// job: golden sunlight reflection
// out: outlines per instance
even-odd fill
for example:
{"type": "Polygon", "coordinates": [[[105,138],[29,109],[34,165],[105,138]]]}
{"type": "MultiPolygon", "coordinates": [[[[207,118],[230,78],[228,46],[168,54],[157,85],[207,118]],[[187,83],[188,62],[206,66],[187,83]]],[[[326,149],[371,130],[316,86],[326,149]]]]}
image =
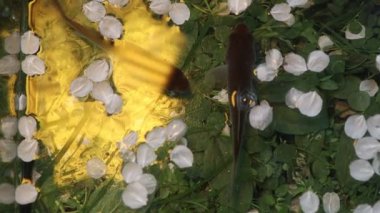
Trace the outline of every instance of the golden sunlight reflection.
{"type": "MultiPolygon", "coordinates": [[[[33,3],[31,12],[32,16],[31,23],[34,30],[41,38],[41,49],[38,56],[46,62],[47,71],[44,75],[27,78],[27,114],[35,114],[40,126],[36,138],[41,140],[55,160],[55,181],[60,185],[65,185],[88,177],[86,171],[86,162],[93,157],[98,157],[107,163],[107,177],[121,177],[120,170],[122,161],[118,154],[116,143],[131,131],[138,131],[140,137],[139,141],[143,140],[146,132],[157,126],[165,125],[174,113],[181,110],[182,104],[181,100],[172,99],[159,92],[167,82],[167,78],[171,71],[169,64],[176,64],[178,58],[185,43],[185,38],[176,27],[169,27],[166,21],[154,19],[142,1],[131,1],[127,7],[119,9],[106,5],[107,11],[122,20],[124,24],[124,35],[121,41],[115,41],[115,47],[105,52],[90,45],[80,38],[64,21],[55,8],[51,4],[52,0],[38,0],[33,3]],[[104,106],[99,101],[81,101],[70,95],[69,90],[71,82],[82,74],[84,67],[93,60],[98,58],[108,58],[112,64],[113,74],[112,80],[116,90],[122,97],[124,104],[121,113],[107,117],[104,106]]],[[[62,2],[63,7],[69,17],[82,24],[96,29],[96,25],[87,21],[81,11],[83,1],[71,0],[62,2]]]]}

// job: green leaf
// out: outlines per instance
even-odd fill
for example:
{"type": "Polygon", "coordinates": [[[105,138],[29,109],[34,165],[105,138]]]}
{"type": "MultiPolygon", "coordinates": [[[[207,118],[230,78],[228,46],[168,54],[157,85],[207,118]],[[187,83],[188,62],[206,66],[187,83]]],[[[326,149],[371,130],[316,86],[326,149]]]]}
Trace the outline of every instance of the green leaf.
{"type": "Polygon", "coordinates": [[[312,166],[312,170],[314,177],[318,178],[321,182],[324,182],[327,178],[330,172],[329,168],[329,164],[327,160],[324,158],[321,157],[317,159],[317,160],[313,162],[312,166]]]}
{"type": "Polygon", "coordinates": [[[351,185],[349,184],[353,182],[353,180],[350,175],[349,170],[349,165],[351,161],[355,159],[355,153],[353,145],[353,139],[347,137],[343,131],[340,137],[339,143],[336,149],[335,164],[336,175],[338,180],[342,187],[345,187],[351,185]]]}
{"type": "Polygon", "coordinates": [[[351,22],[348,27],[349,27],[349,31],[353,33],[353,34],[357,34],[361,32],[362,28],[361,23],[356,20],[355,20],[351,22]]]}
{"type": "Polygon", "coordinates": [[[294,145],[286,144],[281,144],[275,149],[274,154],[274,160],[285,163],[292,164],[292,161],[296,159],[297,153],[296,147],[294,145]]]}
{"type": "Polygon", "coordinates": [[[215,37],[219,42],[223,43],[227,42],[227,41],[232,29],[230,27],[226,26],[219,26],[221,27],[216,27],[215,30],[214,35],[215,33],[215,37]]]}
{"type": "Polygon", "coordinates": [[[348,102],[351,108],[355,110],[361,111],[365,111],[367,109],[370,104],[370,97],[367,92],[361,91],[357,91],[348,96],[348,102]]]}
{"type": "Polygon", "coordinates": [[[337,74],[340,73],[344,73],[345,69],[345,61],[340,59],[340,57],[335,56],[331,56],[330,59],[330,64],[328,68],[329,73],[337,74]]]}
{"type": "Polygon", "coordinates": [[[349,77],[341,78],[336,78],[338,79],[337,82],[339,86],[339,89],[333,92],[332,93],[334,97],[342,99],[346,99],[353,93],[358,90],[361,81],[359,78],[352,76],[347,76],[349,77]]]}
{"type": "Polygon", "coordinates": [[[317,116],[313,117],[309,117],[302,115],[299,111],[295,109],[291,109],[286,106],[279,105],[273,108],[274,112],[274,116],[273,121],[275,130],[287,134],[293,134],[297,135],[306,134],[327,128],[329,124],[327,111],[325,107],[323,107],[321,112],[317,116]]]}
{"type": "Polygon", "coordinates": [[[337,90],[339,88],[337,83],[335,81],[331,80],[325,80],[327,81],[322,81],[319,85],[320,88],[326,90],[337,90]]]}

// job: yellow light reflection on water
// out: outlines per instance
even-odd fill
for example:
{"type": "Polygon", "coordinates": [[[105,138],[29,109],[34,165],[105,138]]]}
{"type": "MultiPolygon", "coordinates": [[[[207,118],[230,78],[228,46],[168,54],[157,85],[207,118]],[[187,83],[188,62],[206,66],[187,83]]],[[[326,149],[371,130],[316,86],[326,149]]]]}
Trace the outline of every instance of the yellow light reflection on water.
{"type": "MultiPolygon", "coordinates": [[[[98,49],[82,40],[65,22],[53,5],[51,0],[38,0],[33,3],[31,12],[32,16],[31,23],[36,34],[41,37],[41,49],[38,56],[45,61],[47,69],[44,75],[27,78],[27,114],[34,114],[40,125],[36,138],[42,141],[52,155],[56,162],[54,171],[56,184],[65,185],[88,177],[86,171],[86,162],[93,157],[97,157],[107,162],[107,176],[120,178],[120,170],[122,161],[118,154],[116,144],[131,130],[138,131],[141,141],[146,132],[157,126],[166,124],[175,110],[179,110],[182,106],[182,102],[163,95],[159,92],[166,83],[170,70],[169,64],[175,64],[185,43],[185,36],[179,32],[178,27],[168,27],[167,21],[154,19],[142,1],[131,1],[126,8],[116,8],[106,5],[108,13],[114,14],[123,21],[125,33],[122,40],[115,42],[115,47],[106,51],[98,49]],[[107,116],[103,105],[96,101],[81,101],[70,95],[69,90],[71,82],[77,77],[81,75],[85,66],[93,60],[102,57],[108,58],[112,62],[113,72],[112,80],[117,91],[122,97],[124,105],[120,114],[107,116]]],[[[69,17],[82,24],[96,29],[96,24],[88,22],[81,11],[83,1],[71,0],[62,2],[63,7],[69,17]]]]}

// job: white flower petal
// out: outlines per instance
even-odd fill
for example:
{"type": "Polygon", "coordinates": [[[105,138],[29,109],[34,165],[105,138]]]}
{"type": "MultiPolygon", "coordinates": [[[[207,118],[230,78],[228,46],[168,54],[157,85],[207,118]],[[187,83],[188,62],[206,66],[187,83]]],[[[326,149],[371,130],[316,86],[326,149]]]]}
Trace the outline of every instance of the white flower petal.
{"type": "Polygon", "coordinates": [[[130,162],[123,167],[122,171],[122,175],[126,183],[131,183],[139,180],[142,174],[143,174],[142,167],[136,163],[130,162]]]}
{"type": "Polygon", "coordinates": [[[308,59],[307,66],[310,71],[316,72],[320,72],[324,70],[328,65],[330,61],[330,59],[328,55],[322,51],[320,50],[315,50],[310,53],[308,59]]]}
{"type": "Polygon", "coordinates": [[[18,54],[20,51],[20,36],[19,32],[15,31],[14,32],[4,39],[4,49],[7,53],[12,54],[18,54]]]}
{"type": "Polygon", "coordinates": [[[179,168],[187,168],[192,166],[194,158],[193,154],[189,148],[183,145],[178,145],[171,151],[170,156],[170,160],[176,164],[179,168]]]}
{"type": "Polygon", "coordinates": [[[23,205],[33,203],[36,201],[38,193],[36,188],[31,184],[22,184],[18,186],[17,187],[15,191],[15,199],[17,203],[23,205]]]}
{"type": "Polygon", "coordinates": [[[362,138],[367,131],[367,124],[364,116],[362,115],[351,115],[346,121],[345,123],[344,130],[347,136],[353,139],[357,139],[362,138]]]}
{"type": "Polygon", "coordinates": [[[292,87],[287,93],[285,98],[285,102],[288,107],[293,109],[296,108],[296,104],[299,98],[302,94],[305,94],[301,91],[297,90],[297,89],[292,87]]]}
{"type": "Polygon", "coordinates": [[[362,159],[367,160],[374,158],[376,153],[379,151],[380,151],[380,144],[375,138],[371,137],[365,137],[355,141],[354,145],[355,151],[357,156],[362,159]]]}
{"type": "Polygon", "coordinates": [[[123,101],[120,95],[114,94],[113,93],[110,97],[109,101],[106,105],[106,110],[108,114],[117,114],[121,112],[123,104],[123,101]]]}
{"type": "Polygon", "coordinates": [[[375,137],[376,139],[380,139],[380,114],[379,114],[372,116],[367,119],[367,123],[368,131],[372,137],[375,137]]]}
{"type": "Polygon", "coordinates": [[[148,143],[152,148],[157,149],[163,145],[166,140],[166,128],[161,127],[157,127],[152,130],[146,135],[146,143],[148,143]]]}
{"type": "Polygon", "coordinates": [[[321,50],[324,50],[334,45],[333,41],[331,40],[329,36],[325,35],[323,35],[319,37],[318,41],[318,45],[321,50]]]}
{"type": "Polygon", "coordinates": [[[380,200],[378,201],[374,204],[372,208],[373,208],[373,213],[379,213],[380,211],[380,200]]]}
{"type": "Polygon", "coordinates": [[[101,20],[106,14],[106,10],[103,4],[96,1],[90,1],[84,4],[83,5],[82,10],[84,14],[89,20],[93,22],[97,22],[101,20]]]}
{"type": "Polygon", "coordinates": [[[179,119],[173,119],[168,125],[166,129],[167,140],[170,141],[177,141],[181,139],[186,133],[187,129],[187,125],[185,124],[183,120],[179,119]]]}
{"type": "Polygon", "coordinates": [[[18,124],[18,130],[19,132],[24,138],[31,139],[37,130],[37,123],[33,116],[23,116],[19,119],[18,124]]]}
{"type": "Polygon", "coordinates": [[[123,154],[128,152],[132,146],[136,144],[138,139],[138,135],[137,132],[133,131],[131,131],[128,135],[127,134],[119,144],[118,146],[120,153],[122,153],[123,154]]]}
{"type": "Polygon", "coordinates": [[[360,24],[362,28],[360,32],[356,34],[351,32],[349,29],[349,27],[346,28],[345,33],[345,38],[349,40],[355,40],[365,38],[366,35],[365,30],[366,32],[365,26],[364,26],[360,24]]]}
{"type": "Polygon", "coordinates": [[[33,139],[25,139],[18,145],[17,150],[17,155],[22,161],[26,162],[30,162],[35,159],[39,151],[39,149],[37,140],[33,139]]]}
{"type": "Polygon", "coordinates": [[[129,0],[108,0],[110,4],[111,4],[117,7],[123,7],[129,3],[129,0]]]}
{"type": "Polygon", "coordinates": [[[340,207],[340,199],[337,193],[333,192],[328,192],[323,195],[323,208],[326,213],[335,213],[339,211],[340,207]]]}
{"type": "Polygon", "coordinates": [[[261,64],[255,69],[257,78],[261,81],[266,82],[272,81],[277,75],[277,70],[275,70],[269,67],[264,63],[265,64],[261,64]]]}
{"type": "Polygon", "coordinates": [[[211,98],[214,99],[223,104],[228,104],[229,100],[228,99],[228,93],[226,89],[222,89],[222,90],[218,92],[218,94],[211,98]]]}
{"type": "Polygon", "coordinates": [[[1,183],[0,186],[0,203],[2,204],[6,204],[6,205],[14,203],[15,199],[15,187],[12,185],[8,183],[1,183]]]}
{"type": "Polygon", "coordinates": [[[155,177],[151,174],[145,174],[141,175],[139,180],[137,181],[145,187],[148,193],[148,194],[152,194],[155,190],[157,185],[157,181],[155,177]]]}
{"type": "Polygon", "coordinates": [[[99,30],[102,35],[107,38],[112,39],[118,39],[122,36],[123,30],[123,25],[118,19],[113,16],[106,15],[99,23],[99,30]]]}
{"type": "Polygon", "coordinates": [[[135,182],[130,184],[129,184],[123,192],[122,195],[122,199],[125,205],[132,209],[137,209],[142,207],[146,205],[148,200],[148,192],[144,186],[140,183],[139,182],[135,182]]]}
{"type": "Polygon", "coordinates": [[[237,15],[244,11],[251,5],[252,1],[253,0],[228,0],[228,7],[231,12],[236,15],[237,15]]]}
{"type": "Polygon", "coordinates": [[[173,22],[177,25],[182,25],[185,21],[189,20],[190,16],[190,11],[187,5],[183,3],[174,3],[171,8],[169,12],[169,15],[173,22]]]}
{"type": "Polygon", "coordinates": [[[321,111],[323,103],[323,101],[322,99],[317,92],[313,91],[309,92],[308,92],[301,95],[300,96],[297,101],[296,106],[302,114],[307,116],[309,117],[313,117],[318,115],[321,111]]]}
{"type": "Polygon", "coordinates": [[[38,56],[34,55],[29,55],[25,57],[26,58],[22,61],[21,66],[22,70],[25,74],[29,76],[38,75],[44,74],[46,69],[44,61],[39,58],[38,56]]]}
{"type": "Polygon", "coordinates": [[[278,4],[275,4],[271,10],[270,9],[270,13],[275,20],[280,21],[284,21],[288,20],[291,16],[290,11],[291,11],[291,7],[286,3],[282,3],[278,4]]]}
{"type": "MultiPolygon", "coordinates": [[[[375,59],[376,63],[376,67],[380,72],[380,55],[377,55],[375,59]]],[[[1,74],[1,70],[0,72],[1,74]]]]}
{"type": "Polygon", "coordinates": [[[21,51],[25,54],[34,54],[39,50],[40,46],[40,41],[39,37],[36,36],[33,31],[26,31],[21,37],[21,51]]]}
{"type": "Polygon", "coordinates": [[[22,95],[19,95],[16,101],[16,110],[21,111],[25,110],[26,108],[26,96],[24,94],[20,94],[22,95]]]}
{"type": "Polygon", "coordinates": [[[136,157],[137,158],[137,162],[140,166],[144,168],[152,163],[156,160],[157,156],[154,151],[154,149],[147,144],[142,144],[138,147],[136,157]]]}
{"type": "Polygon", "coordinates": [[[114,93],[114,92],[109,82],[107,81],[101,81],[103,82],[94,83],[90,95],[96,100],[100,101],[104,104],[107,105],[111,100],[111,98],[114,93]]]}
{"type": "Polygon", "coordinates": [[[131,162],[135,163],[136,161],[136,156],[134,152],[132,151],[127,151],[123,153],[120,153],[123,155],[121,156],[124,162],[127,162],[125,163],[131,162]]]}
{"type": "Polygon", "coordinates": [[[301,208],[305,213],[313,213],[318,211],[319,206],[319,202],[320,202],[318,197],[315,193],[311,191],[306,191],[308,192],[304,192],[299,199],[301,208]]]}
{"type": "Polygon", "coordinates": [[[109,63],[104,59],[100,59],[92,62],[91,63],[84,71],[84,75],[89,79],[95,82],[100,82],[104,81],[108,78],[110,69],[109,63]]]}
{"type": "Polygon", "coordinates": [[[1,124],[1,130],[3,134],[3,136],[7,139],[11,139],[16,135],[18,127],[17,124],[17,118],[12,116],[7,116],[3,118],[2,118],[0,122],[1,124]]]}
{"type": "Polygon", "coordinates": [[[283,22],[288,26],[292,26],[295,22],[295,16],[293,14],[289,14],[291,15],[284,21],[283,22]]]}
{"type": "Polygon", "coordinates": [[[359,159],[360,160],[355,160],[350,163],[349,168],[351,177],[352,177],[357,180],[360,181],[364,182],[369,180],[374,174],[374,171],[371,165],[368,161],[359,159]]]}
{"type": "Polygon", "coordinates": [[[0,153],[1,161],[7,163],[11,162],[17,155],[17,147],[16,143],[12,140],[8,139],[0,139],[0,153]]]}
{"type": "Polygon", "coordinates": [[[306,71],[307,71],[307,68],[305,59],[301,56],[297,54],[293,53],[289,53],[285,55],[284,62],[284,66],[283,66],[285,71],[294,75],[298,76],[302,74],[306,71]]]}
{"type": "Polygon", "coordinates": [[[369,204],[361,204],[357,206],[353,211],[353,213],[375,213],[372,208],[369,204]]]}
{"type": "Polygon", "coordinates": [[[20,62],[16,56],[17,55],[6,55],[0,59],[0,75],[11,75],[17,73],[20,69],[21,65],[20,62]]]}
{"type": "Polygon", "coordinates": [[[369,80],[365,80],[361,81],[359,88],[360,91],[363,91],[368,93],[371,97],[375,96],[379,89],[378,85],[375,80],[371,79],[369,80]]]}
{"type": "Polygon", "coordinates": [[[380,175],[380,153],[376,153],[372,162],[372,167],[374,171],[377,175],[380,175]]]}
{"type": "Polygon", "coordinates": [[[256,129],[263,130],[272,122],[273,118],[273,109],[266,100],[262,100],[260,104],[255,106],[250,110],[249,117],[249,121],[251,126],[256,129]]]}
{"type": "Polygon", "coordinates": [[[171,3],[170,0],[152,0],[149,6],[149,7],[154,13],[159,15],[163,15],[168,13],[171,7],[171,3]]]}
{"type": "Polygon", "coordinates": [[[287,0],[287,4],[288,3],[290,7],[304,7],[306,4],[307,6],[308,0],[287,0]]]}
{"type": "Polygon", "coordinates": [[[96,157],[95,157],[87,161],[86,167],[88,176],[92,177],[90,178],[98,179],[105,175],[106,173],[107,167],[105,163],[100,159],[96,157]]]}
{"type": "Polygon", "coordinates": [[[80,76],[73,81],[70,86],[70,94],[76,97],[81,98],[85,97],[90,93],[93,88],[93,82],[86,77],[84,76],[80,76]]]}

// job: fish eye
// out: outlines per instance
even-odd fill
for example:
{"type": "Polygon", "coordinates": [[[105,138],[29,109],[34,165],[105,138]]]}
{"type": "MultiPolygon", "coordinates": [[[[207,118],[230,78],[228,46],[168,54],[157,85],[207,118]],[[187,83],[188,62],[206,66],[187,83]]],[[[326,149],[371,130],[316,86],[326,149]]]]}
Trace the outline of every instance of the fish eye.
{"type": "Polygon", "coordinates": [[[239,102],[238,100],[240,107],[242,107],[243,109],[247,109],[251,108],[256,105],[257,96],[253,93],[243,93],[239,95],[239,102]]]}

